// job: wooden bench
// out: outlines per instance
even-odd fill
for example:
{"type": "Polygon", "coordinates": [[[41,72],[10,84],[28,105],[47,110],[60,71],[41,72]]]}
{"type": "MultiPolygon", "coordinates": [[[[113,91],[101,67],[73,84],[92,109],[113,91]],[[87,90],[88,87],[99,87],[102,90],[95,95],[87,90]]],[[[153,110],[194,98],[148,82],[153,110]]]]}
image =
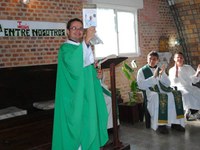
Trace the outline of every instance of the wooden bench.
{"type": "Polygon", "coordinates": [[[0,104],[0,109],[8,107],[13,106],[27,110],[27,114],[8,119],[0,120],[0,149],[5,150],[9,150],[13,149],[20,150],[47,150],[51,149],[52,134],[53,122],[53,109],[49,110],[40,110],[33,107],[33,102],[53,100],[55,98],[55,94],[56,76],[57,65],[53,65],[30,66],[20,67],[4,68],[0,68],[0,95],[1,99],[0,104]]]}

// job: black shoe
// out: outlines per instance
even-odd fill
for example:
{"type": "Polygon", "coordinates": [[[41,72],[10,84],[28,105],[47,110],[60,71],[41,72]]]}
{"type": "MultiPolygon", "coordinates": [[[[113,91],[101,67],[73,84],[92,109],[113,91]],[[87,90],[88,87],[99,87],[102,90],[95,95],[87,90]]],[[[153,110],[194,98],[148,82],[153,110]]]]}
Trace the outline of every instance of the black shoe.
{"type": "Polygon", "coordinates": [[[189,118],[186,118],[188,122],[189,121],[196,121],[198,118],[197,114],[192,114],[187,117],[189,118]]]}
{"type": "Polygon", "coordinates": [[[173,129],[177,131],[184,132],[185,132],[185,128],[178,124],[172,124],[171,127],[171,129],[173,129]]]}
{"type": "Polygon", "coordinates": [[[193,110],[191,109],[188,111],[187,112],[185,115],[187,121],[194,121],[200,118],[200,114],[198,110],[193,110]]]}
{"type": "Polygon", "coordinates": [[[167,125],[161,125],[163,126],[158,126],[157,131],[158,132],[161,134],[168,134],[169,132],[166,126],[167,125]]]}

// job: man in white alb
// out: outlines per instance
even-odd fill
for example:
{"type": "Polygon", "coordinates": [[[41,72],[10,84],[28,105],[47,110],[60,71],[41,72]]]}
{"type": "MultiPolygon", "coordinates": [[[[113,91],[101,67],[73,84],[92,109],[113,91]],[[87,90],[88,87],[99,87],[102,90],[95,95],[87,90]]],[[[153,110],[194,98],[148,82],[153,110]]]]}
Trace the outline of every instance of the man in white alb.
{"type": "Polygon", "coordinates": [[[200,63],[198,66],[196,71],[189,65],[184,64],[184,59],[183,54],[182,52],[178,52],[174,54],[174,59],[175,63],[173,67],[169,69],[169,77],[172,86],[176,86],[178,90],[179,90],[182,92],[183,100],[183,104],[185,112],[185,115],[186,119],[191,120],[200,118],[200,116],[199,111],[196,113],[192,115],[191,114],[190,109],[200,110],[200,90],[198,87],[194,86],[195,84],[196,83],[200,81],[200,63]]]}
{"type": "Polygon", "coordinates": [[[148,54],[147,59],[147,64],[141,68],[139,70],[137,74],[137,79],[138,87],[145,92],[147,100],[147,108],[150,114],[151,120],[151,128],[158,131],[159,133],[163,134],[167,134],[168,130],[167,126],[171,126],[172,129],[183,132],[185,131],[184,114],[182,102],[181,98],[182,98],[180,91],[176,91],[171,88],[169,88],[170,82],[165,72],[165,66],[162,66],[160,69],[157,65],[159,60],[159,56],[157,52],[156,51],[152,51],[148,54]]]}

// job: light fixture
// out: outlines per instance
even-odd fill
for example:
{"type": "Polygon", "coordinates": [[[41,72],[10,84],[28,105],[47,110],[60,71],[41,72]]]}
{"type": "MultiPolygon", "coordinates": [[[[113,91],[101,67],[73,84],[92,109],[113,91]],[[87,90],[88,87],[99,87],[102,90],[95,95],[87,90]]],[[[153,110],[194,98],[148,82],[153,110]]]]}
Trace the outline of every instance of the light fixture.
{"type": "Polygon", "coordinates": [[[24,4],[27,4],[31,1],[29,0],[22,0],[20,1],[24,4]]]}
{"type": "Polygon", "coordinates": [[[181,45],[182,41],[182,39],[178,38],[175,40],[175,45],[181,45]]]}
{"type": "Polygon", "coordinates": [[[169,41],[170,47],[173,47],[178,46],[182,44],[182,39],[177,37],[170,37],[169,41]]]}

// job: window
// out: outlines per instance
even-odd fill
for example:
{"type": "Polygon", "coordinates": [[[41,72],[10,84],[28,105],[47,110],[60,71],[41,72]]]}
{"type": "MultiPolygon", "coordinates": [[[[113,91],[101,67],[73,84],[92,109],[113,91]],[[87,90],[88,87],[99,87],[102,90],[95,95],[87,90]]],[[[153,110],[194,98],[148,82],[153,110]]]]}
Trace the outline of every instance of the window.
{"type": "Polygon", "coordinates": [[[98,59],[99,58],[105,57],[112,54],[116,54],[118,56],[134,56],[138,55],[139,52],[138,47],[138,39],[137,32],[138,34],[137,25],[137,10],[126,11],[122,11],[117,9],[103,8],[97,8],[97,26],[96,31],[97,29],[97,35],[102,39],[103,43],[104,44],[95,45],[95,55],[98,59]]]}

